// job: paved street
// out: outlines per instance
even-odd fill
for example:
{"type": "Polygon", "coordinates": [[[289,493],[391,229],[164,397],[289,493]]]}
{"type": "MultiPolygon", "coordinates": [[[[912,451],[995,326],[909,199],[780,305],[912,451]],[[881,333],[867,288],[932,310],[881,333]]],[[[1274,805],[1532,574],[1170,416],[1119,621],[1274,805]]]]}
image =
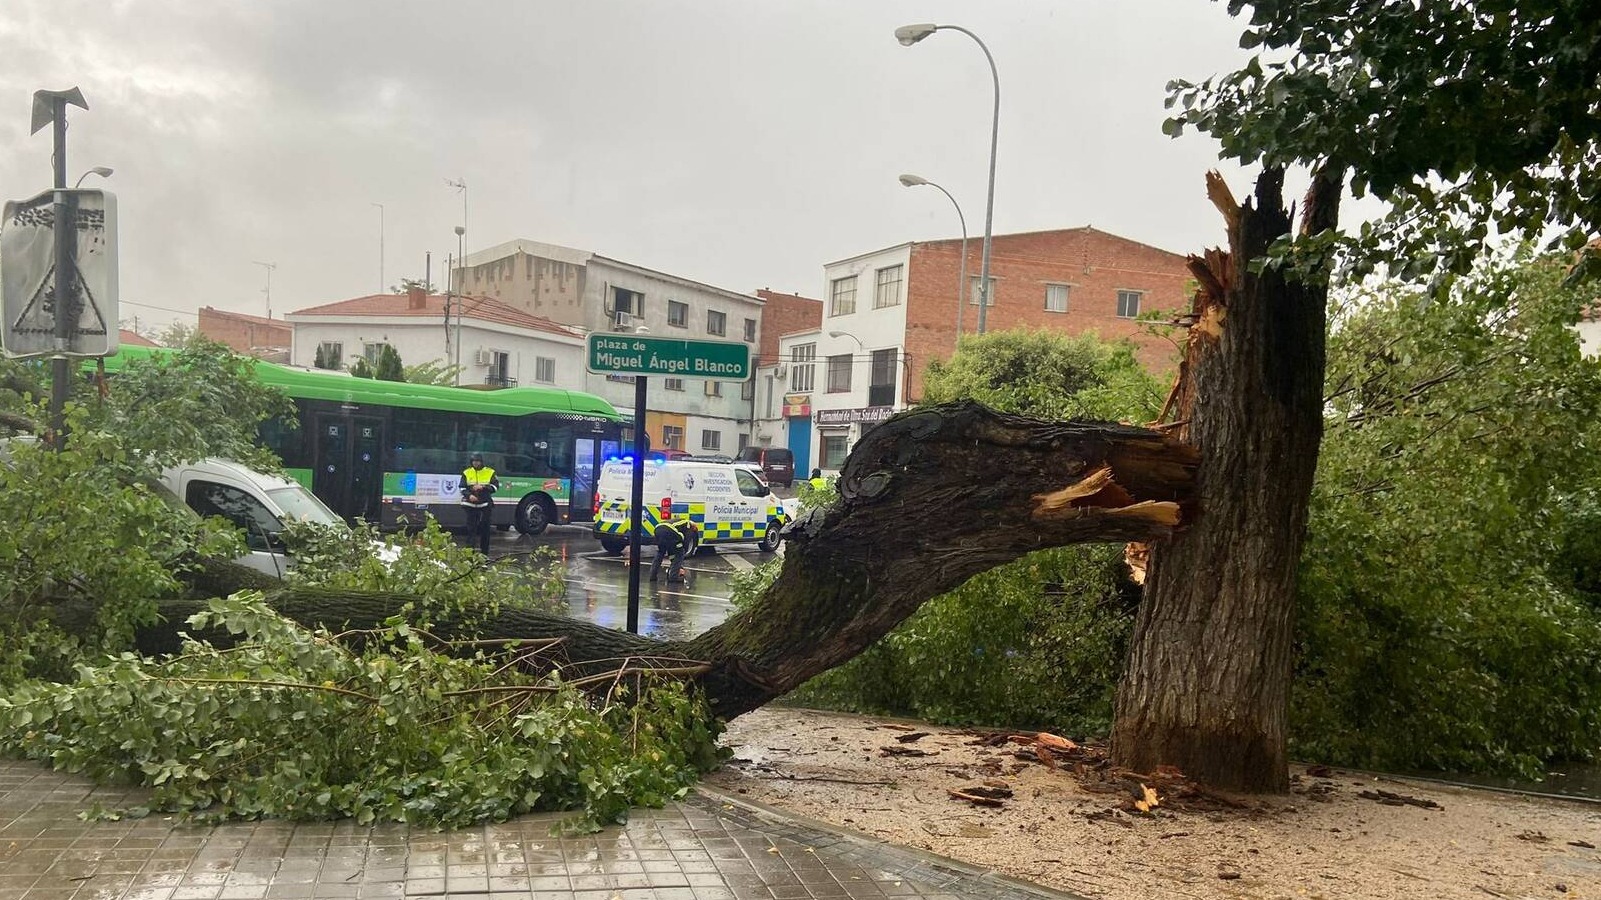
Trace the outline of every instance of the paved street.
{"type": "MultiPolygon", "coordinates": [[[[642,634],[671,639],[690,638],[721,622],[733,610],[729,600],[733,576],[775,557],[759,552],[754,544],[737,544],[685,558],[687,580],[684,584],[650,583],[646,578],[656,549],[648,544],[643,550],[646,571],[642,573],[640,625],[642,634]]],[[[494,532],[490,554],[497,557],[527,552],[536,547],[550,547],[566,565],[567,597],[572,615],[620,629],[626,626],[628,578],[627,551],[621,556],[609,556],[591,536],[587,526],[552,527],[539,537],[529,538],[513,532],[494,532]]]]}
{"type": "Polygon", "coordinates": [[[954,862],[844,834],[708,794],[697,794],[661,810],[636,810],[629,823],[589,835],[555,837],[560,815],[529,816],[497,825],[440,833],[394,825],[358,826],[351,823],[236,822],[212,827],[178,824],[167,816],[116,822],[81,822],[77,814],[95,802],[114,808],[139,802],[139,792],[93,787],[82,778],[50,772],[36,763],[0,760],[0,900],[226,900],[429,897],[573,900],[771,900],[913,898],[936,900],[1045,900],[1065,895],[1005,880],[954,862]]]}

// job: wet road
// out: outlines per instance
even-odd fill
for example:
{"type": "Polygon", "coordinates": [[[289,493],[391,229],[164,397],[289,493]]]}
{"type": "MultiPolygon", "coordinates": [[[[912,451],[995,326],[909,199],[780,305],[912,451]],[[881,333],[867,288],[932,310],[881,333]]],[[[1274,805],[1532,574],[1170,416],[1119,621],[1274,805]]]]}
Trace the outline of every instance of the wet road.
{"type": "MultiPolygon", "coordinates": [[[[730,601],[733,575],[750,570],[773,555],[760,553],[754,544],[736,544],[685,558],[687,581],[683,584],[647,581],[655,547],[644,546],[640,596],[640,633],[664,639],[688,639],[723,621],[734,610],[730,601]]],[[[608,555],[585,527],[552,527],[534,539],[511,532],[494,532],[490,556],[526,552],[534,547],[550,547],[566,565],[566,594],[570,614],[610,628],[624,629],[627,621],[628,564],[626,554],[616,557],[608,555]]]]}

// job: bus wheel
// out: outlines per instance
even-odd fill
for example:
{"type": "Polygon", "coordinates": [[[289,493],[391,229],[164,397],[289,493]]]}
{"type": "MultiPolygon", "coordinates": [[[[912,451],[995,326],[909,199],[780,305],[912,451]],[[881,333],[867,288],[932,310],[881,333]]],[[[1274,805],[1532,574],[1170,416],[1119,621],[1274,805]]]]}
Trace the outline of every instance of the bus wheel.
{"type": "Polygon", "coordinates": [[[607,554],[614,556],[620,555],[628,546],[628,541],[621,537],[607,535],[600,538],[601,545],[607,554]]]}
{"type": "Polygon", "coordinates": [[[525,535],[534,536],[543,532],[556,517],[555,510],[549,499],[543,495],[532,494],[522,499],[516,511],[515,522],[518,531],[525,535]]]}

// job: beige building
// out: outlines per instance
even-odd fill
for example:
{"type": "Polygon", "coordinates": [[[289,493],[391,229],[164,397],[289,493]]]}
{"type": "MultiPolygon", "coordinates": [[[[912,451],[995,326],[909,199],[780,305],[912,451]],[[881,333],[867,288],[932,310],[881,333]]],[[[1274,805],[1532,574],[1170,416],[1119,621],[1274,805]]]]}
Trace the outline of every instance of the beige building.
{"type": "MultiPolygon", "coordinates": [[[[519,239],[472,253],[452,272],[452,291],[490,298],[518,310],[587,332],[647,333],[656,337],[748,343],[753,359],[758,355],[764,303],[760,297],[721,288],[581,250],[519,239]]],[[[735,382],[693,378],[652,378],[649,384],[647,429],[652,445],[700,454],[733,455],[753,440],[756,418],[754,381],[735,382]]],[[[634,388],[632,376],[590,376],[588,390],[626,410],[633,407],[634,388]]]]}

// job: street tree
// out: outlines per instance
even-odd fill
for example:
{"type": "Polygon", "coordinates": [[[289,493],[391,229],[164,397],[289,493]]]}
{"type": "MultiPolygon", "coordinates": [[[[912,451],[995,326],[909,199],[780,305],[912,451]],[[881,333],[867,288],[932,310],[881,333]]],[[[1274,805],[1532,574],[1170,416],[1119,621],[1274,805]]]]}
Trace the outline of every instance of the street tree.
{"type": "Polygon", "coordinates": [[[1401,277],[1430,275],[1442,301],[1452,276],[1469,271],[1497,235],[1557,233],[1567,247],[1580,247],[1601,222],[1601,121],[1593,113],[1601,97],[1601,7],[1576,0],[1395,4],[1340,0],[1230,0],[1229,13],[1251,15],[1240,44],[1264,51],[1239,70],[1197,83],[1174,81],[1168,102],[1180,110],[1163,128],[1174,136],[1190,127],[1218,138],[1224,156],[1261,167],[1251,199],[1239,204],[1214,173],[1207,193],[1224,218],[1229,247],[1191,260],[1200,286],[1172,417],[1203,459],[1197,477],[1201,514],[1190,529],[1156,546],[1117,705],[1112,747],[1115,761],[1140,771],[1171,764],[1210,784],[1249,790],[1286,789],[1286,729],[1296,575],[1322,428],[1326,312],[1330,273],[1340,253],[1357,275],[1382,264],[1401,277]],[[1345,237],[1336,230],[1340,200],[1346,188],[1390,203],[1390,215],[1345,237]],[[1297,225],[1283,195],[1286,170],[1305,166],[1311,177],[1297,225]]]}

